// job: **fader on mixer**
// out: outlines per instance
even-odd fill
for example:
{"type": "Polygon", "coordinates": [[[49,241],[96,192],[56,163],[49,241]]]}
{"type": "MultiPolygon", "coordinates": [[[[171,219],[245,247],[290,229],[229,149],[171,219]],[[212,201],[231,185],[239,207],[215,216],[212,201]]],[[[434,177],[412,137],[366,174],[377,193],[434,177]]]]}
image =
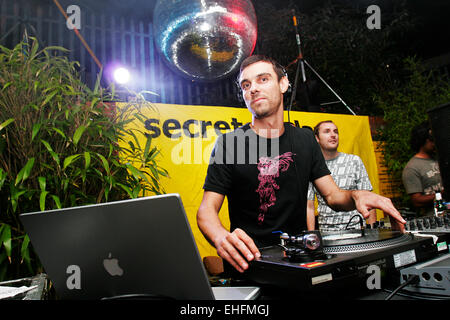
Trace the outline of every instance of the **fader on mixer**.
{"type": "Polygon", "coordinates": [[[408,231],[418,231],[443,232],[450,232],[450,213],[446,212],[443,216],[428,216],[416,218],[409,218],[404,228],[408,231]]]}

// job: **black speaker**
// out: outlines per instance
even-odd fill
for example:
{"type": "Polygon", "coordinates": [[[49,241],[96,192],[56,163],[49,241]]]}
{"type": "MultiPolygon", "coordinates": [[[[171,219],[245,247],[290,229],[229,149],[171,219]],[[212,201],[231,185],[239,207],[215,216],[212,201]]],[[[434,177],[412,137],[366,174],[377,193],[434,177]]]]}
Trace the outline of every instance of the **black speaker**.
{"type": "Polygon", "coordinates": [[[436,148],[441,175],[444,188],[444,193],[443,197],[446,201],[450,201],[450,102],[433,108],[427,111],[429,116],[432,132],[432,133],[436,148]]]}

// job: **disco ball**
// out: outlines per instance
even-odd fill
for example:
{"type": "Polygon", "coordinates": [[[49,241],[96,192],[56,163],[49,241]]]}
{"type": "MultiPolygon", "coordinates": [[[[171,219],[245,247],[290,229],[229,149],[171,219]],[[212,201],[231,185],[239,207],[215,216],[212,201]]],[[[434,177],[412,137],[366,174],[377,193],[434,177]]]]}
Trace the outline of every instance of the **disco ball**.
{"type": "Polygon", "coordinates": [[[239,66],[242,61],[252,53],[256,43],[257,33],[257,24],[254,8],[250,0],[158,0],[155,6],[153,19],[154,35],[157,48],[171,68],[187,78],[204,81],[217,80],[231,75],[239,66]]]}

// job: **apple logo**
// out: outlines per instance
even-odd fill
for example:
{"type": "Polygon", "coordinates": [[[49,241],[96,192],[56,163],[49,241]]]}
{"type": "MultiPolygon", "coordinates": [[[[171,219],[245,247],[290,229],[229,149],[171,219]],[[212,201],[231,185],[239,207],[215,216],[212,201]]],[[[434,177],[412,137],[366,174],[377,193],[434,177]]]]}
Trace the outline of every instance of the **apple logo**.
{"type": "Polygon", "coordinates": [[[110,253],[109,252],[108,258],[103,260],[103,265],[106,270],[110,275],[115,276],[122,276],[123,274],[123,269],[119,266],[118,261],[118,259],[112,258],[112,254],[110,253]]]}

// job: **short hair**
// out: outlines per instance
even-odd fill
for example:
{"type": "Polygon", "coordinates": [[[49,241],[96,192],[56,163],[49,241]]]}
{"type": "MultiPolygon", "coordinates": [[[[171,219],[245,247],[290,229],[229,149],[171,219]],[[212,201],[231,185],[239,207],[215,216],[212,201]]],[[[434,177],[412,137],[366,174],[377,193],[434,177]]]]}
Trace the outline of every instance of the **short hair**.
{"type": "Polygon", "coordinates": [[[427,139],[431,140],[433,139],[430,133],[431,127],[428,121],[424,121],[413,128],[411,132],[410,143],[411,147],[414,152],[419,152],[421,147],[425,145],[427,139]]]}
{"type": "Polygon", "coordinates": [[[240,71],[237,77],[237,82],[239,82],[240,77],[244,69],[250,65],[260,61],[265,62],[272,64],[274,70],[276,74],[278,79],[276,80],[280,81],[281,78],[285,76],[287,77],[287,73],[284,67],[275,60],[272,58],[262,55],[252,55],[243,60],[240,66],[240,71]]]}
{"type": "Polygon", "coordinates": [[[333,123],[333,124],[335,123],[331,120],[324,120],[326,121],[322,121],[318,123],[317,123],[316,127],[315,125],[313,132],[314,131],[315,136],[319,137],[319,132],[320,126],[324,123],[333,123]]]}

